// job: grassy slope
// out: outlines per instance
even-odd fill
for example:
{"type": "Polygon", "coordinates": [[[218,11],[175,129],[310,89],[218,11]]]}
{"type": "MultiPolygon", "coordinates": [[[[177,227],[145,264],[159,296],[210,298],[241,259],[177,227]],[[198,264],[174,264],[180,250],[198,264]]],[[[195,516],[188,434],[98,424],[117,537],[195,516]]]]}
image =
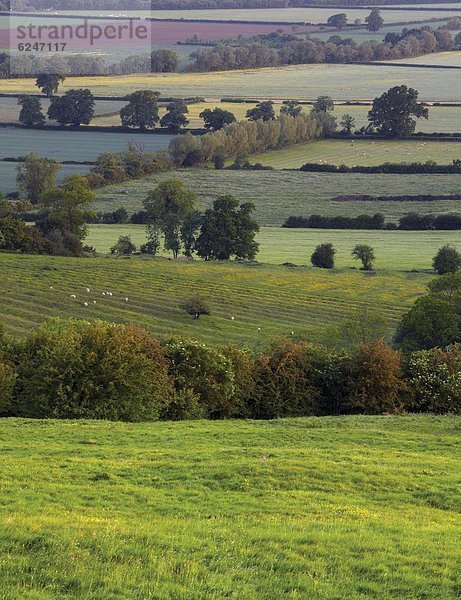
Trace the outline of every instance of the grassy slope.
{"type": "MultiPolygon", "coordinates": [[[[325,242],[332,242],[337,250],[336,265],[341,268],[351,267],[355,264],[351,257],[351,251],[357,243],[371,244],[375,249],[377,268],[398,271],[407,271],[412,269],[427,270],[431,268],[433,256],[442,245],[451,244],[459,248],[460,236],[459,231],[413,231],[328,230],[316,229],[287,229],[275,227],[263,227],[257,237],[260,244],[260,250],[257,257],[260,262],[278,264],[289,262],[301,265],[307,264],[316,245],[325,242]]],[[[126,224],[128,225],[95,225],[90,227],[90,232],[86,242],[96,248],[98,252],[108,253],[120,235],[131,235],[134,243],[138,246],[145,242],[145,226],[126,224]]]]}
{"type": "Polygon", "coordinates": [[[329,272],[312,268],[293,268],[262,265],[244,266],[234,263],[174,262],[161,259],[148,260],[103,258],[87,259],[40,257],[0,254],[0,270],[2,282],[2,296],[0,300],[1,320],[10,332],[19,336],[48,317],[58,316],[93,319],[98,318],[118,322],[133,322],[146,327],[156,335],[182,334],[215,345],[222,345],[234,342],[255,349],[265,347],[273,337],[294,335],[318,341],[337,342],[338,329],[367,311],[371,314],[379,313],[385,320],[391,335],[400,316],[424,290],[431,276],[427,274],[381,272],[374,276],[369,276],[360,271],[344,270],[329,272]],[[196,321],[178,309],[180,300],[197,291],[208,297],[213,315],[196,321]],[[113,297],[102,296],[103,291],[113,291],[113,297]],[[71,293],[77,295],[76,301],[70,298],[71,293]],[[93,291],[89,294],[85,291],[88,286],[93,291]]]}
{"type": "Polygon", "coordinates": [[[402,215],[412,211],[427,213],[453,212],[460,209],[461,201],[405,202],[338,202],[331,199],[341,194],[360,194],[379,195],[402,194],[414,195],[421,194],[459,194],[459,177],[455,175],[376,175],[287,172],[228,171],[209,169],[193,169],[165,173],[97,190],[96,210],[106,212],[124,206],[130,214],[142,209],[142,202],[150,191],[163,180],[173,178],[181,179],[187,188],[199,193],[200,208],[208,208],[220,193],[228,193],[236,196],[241,202],[250,201],[256,205],[256,219],[261,226],[280,226],[291,214],[320,214],[325,216],[342,215],[356,216],[360,214],[382,212],[390,220],[396,220],[402,215]],[[129,190],[129,194],[119,194],[120,190],[129,190]]]}
{"type": "MultiPolygon", "coordinates": [[[[403,84],[419,90],[421,100],[429,101],[434,100],[442,101],[461,100],[461,78],[448,76],[445,70],[378,66],[340,65],[302,65],[289,67],[199,74],[169,74],[133,75],[114,77],[95,77],[67,78],[61,89],[62,93],[69,89],[79,87],[87,87],[99,95],[124,95],[142,88],[160,90],[164,95],[218,97],[224,96],[313,99],[320,95],[328,95],[338,100],[349,100],[372,99],[386,91],[390,86],[403,84]]],[[[9,93],[36,92],[33,79],[10,79],[2,81],[2,91],[9,93]]]]}
{"type": "Polygon", "coordinates": [[[220,599],[270,600],[277,598],[332,600],[397,599],[453,600],[461,595],[459,579],[460,473],[459,417],[358,417],[286,420],[270,422],[201,422],[140,424],[6,420],[0,421],[2,487],[0,494],[1,593],[7,600],[121,600],[195,600],[220,599]]]}
{"type": "Polygon", "coordinates": [[[453,159],[461,159],[461,142],[451,142],[431,141],[427,142],[402,140],[396,141],[380,141],[360,140],[356,141],[334,140],[323,140],[318,142],[260,154],[251,157],[252,162],[260,162],[278,169],[289,168],[298,168],[307,162],[319,163],[324,162],[337,165],[344,164],[348,166],[363,165],[376,165],[385,162],[424,162],[431,160],[443,164],[451,163],[453,159]]]}

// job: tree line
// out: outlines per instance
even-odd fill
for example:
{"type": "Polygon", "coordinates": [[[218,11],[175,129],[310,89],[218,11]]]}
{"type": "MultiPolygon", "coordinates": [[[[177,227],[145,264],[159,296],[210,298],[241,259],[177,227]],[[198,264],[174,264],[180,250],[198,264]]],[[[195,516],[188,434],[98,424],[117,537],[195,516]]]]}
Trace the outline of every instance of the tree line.
{"type": "Polygon", "coordinates": [[[385,221],[385,216],[381,213],[377,213],[373,215],[362,214],[355,217],[337,216],[323,216],[315,214],[306,217],[300,216],[289,216],[282,226],[286,228],[340,229],[359,230],[404,230],[408,231],[427,230],[461,230],[461,213],[444,213],[437,215],[424,215],[414,212],[401,217],[397,223],[385,221]]]}
{"type": "Polygon", "coordinates": [[[280,34],[260,35],[253,41],[246,42],[241,40],[237,46],[229,42],[194,52],[191,56],[192,62],[185,69],[190,72],[202,72],[256,68],[301,64],[344,63],[381,61],[412,57],[431,53],[461,48],[461,33],[454,37],[448,29],[442,27],[433,31],[428,25],[420,28],[403,29],[402,33],[388,33],[382,42],[367,40],[359,44],[351,38],[342,38],[338,35],[333,36],[327,41],[309,37],[305,40],[297,39],[293,35],[280,34]]]}

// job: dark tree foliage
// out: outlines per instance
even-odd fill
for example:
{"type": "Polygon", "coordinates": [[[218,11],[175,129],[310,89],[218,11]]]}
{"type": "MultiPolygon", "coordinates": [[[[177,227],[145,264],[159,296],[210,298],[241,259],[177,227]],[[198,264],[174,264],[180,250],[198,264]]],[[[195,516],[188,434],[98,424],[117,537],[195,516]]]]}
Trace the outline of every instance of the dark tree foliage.
{"type": "Polygon", "coordinates": [[[182,99],[178,99],[171,102],[167,106],[167,113],[161,118],[160,123],[161,127],[167,128],[171,133],[178,133],[182,127],[187,127],[189,121],[185,115],[189,113],[187,105],[182,99]]]}
{"type": "Polygon", "coordinates": [[[63,96],[59,97],[55,96],[51,98],[50,105],[48,111],[48,119],[57,121],[60,125],[67,125],[78,126],[82,124],[87,125],[90,123],[94,115],[94,107],[95,103],[93,95],[89,89],[77,89],[67,91],[63,96]]]}
{"type": "Polygon", "coordinates": [[[53,96],[58,93],[58,89],[60,84],[65,81],[65,77],[63,75],[55,74],[42,74],[37,77],[36,81],[36,85],[42,92],[44,94],[49,97],[53,96]]]}
{"type": "Polygon", "coordinates": [[[158,100],[160,93],[155,91],[145,90],[139,90],[127,96],[128,104],[120,110],[120,115],[123,126],[138,128],[145,130],[150,128],[154,128],[159,121],[158,100]]]}
{"type": "Polygon", "coordinates": [[[201,295],[197,295],[184,299],[180,304],[181,310],[194,317],[194,320],[198,320],[201,315],[209,315],[211,314],[209,306],[207,302],[201,295]]]}
{"type": "Polygon", "coordinates": [[[330,269],[334,268],[334,257],[336,253],[335,249],[331,243],[323,243],[325,244],[318,245],[315,250],[311,257],[311,261],[314,266],[319,268],[330,269]]]}
{"type": "Polygon", "coordinates": [[[428,119],[428,109],[418,102],[418,91],[404,85],[392,87],[380,97],[374,99],[372,108],[368,115],[369,124],[376,129],[378,133],[384,136],[394,138],[405,137],[414,133],[416,122],[412,117],[428,119]]]}
{"type": "Polygon", "coordinates": [[[346,26],[348,21],[346,13],[340,13],[332,15],[327,19],[327,25],[334,27],[338,29],[342,29],[346,26]]]}
{"type": "Polygon", "coordinates": [[[381,15],[380,10],[375,7],[365,19],[366,27],[368,31],[373,32],[377,32],[382,28],[384,24],[384,20],[381,15]]]}
{"type": "Polygon", "coordinates": [[[32,96],[23,95],[18,99],[18,103],[21,107],[19,115],[19,122],[27,126],[45,125],[45,118],[43,114],[40,99],[32,96]]]}
{"type": "Polygon", "coordinates": [[[227,260],[232,256],[238,259],[254,259],[258,251],[259,244],[255,241],[255,234],[259,231],[259,227],[252,217],[255,206],[251,203],[240,204],[235,197],[228,195],[219,197],[213,204],[213,208],[205,211],[201,231],[196,243],[196,250],[198,255],[206,260],[227,260]]]}
{"type": "Polygon", "coordinates": [[[204,121],[204,125],[207,130],[212,131],[216,131],[236,121],[236,117],[232,112],[224,110],[218,107],[214,109],[206,109],[199,115],[204,121]]]}
{"type": "Polygon", "coordinates": [[[255,121],[260,120],[265,121],[269,121],[275,119],[275,112],[273,106],[273,102],[269,101],[264,101],[257,104],[254,108],[247,111],[246,115],[249,121],[255,121]]]}
{"type": "Polygon", "coordinates": [[[461,268],[461,254],[453,247],[449,245],[446,245],[440,248],[433,260],[433,269],[440,275],[451,273],[454,273],[461,268]]]}

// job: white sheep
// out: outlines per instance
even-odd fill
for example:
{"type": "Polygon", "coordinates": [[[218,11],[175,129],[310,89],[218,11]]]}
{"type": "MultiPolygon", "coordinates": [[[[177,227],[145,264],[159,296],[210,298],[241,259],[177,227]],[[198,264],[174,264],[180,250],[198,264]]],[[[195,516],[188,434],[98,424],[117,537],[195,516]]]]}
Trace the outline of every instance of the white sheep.
{"type": "Polygon", "coordinates": [[[72,299],[76,299],[76,295],[75,294],[71,294],[70,297],[72,299]]]}
{"type": "Polygon", "coordinates": [[[86,307],[88,307],[88,302],[84,302],[84,304],[82,304],[86,307]]]}
{"type": "Polygon", "coordinates": [[[86,288],[87,293],[90,293],[91,289],[90,291],[90,288],[86,288]]]}
{"type": "Polygon", "coordinates": [[[128,297],[125,297],[125,302],[128,302],[129,301],[128,297]]]}
{"type": "Polygon", "coordinates": [[[231,320],[234,321],[235,319],[234,315],[233,317],[232,315],[231,320]]]}
{"type": "Polygon", "coordinates": [[[107,294],[104,292],[102,292],[102,295],[104,296],[107,294]]]}
{"type": "Polygon", "coordinates": [[[93,304],[96,304],[97,303],[95,299],[93,302],[93,304]]]}

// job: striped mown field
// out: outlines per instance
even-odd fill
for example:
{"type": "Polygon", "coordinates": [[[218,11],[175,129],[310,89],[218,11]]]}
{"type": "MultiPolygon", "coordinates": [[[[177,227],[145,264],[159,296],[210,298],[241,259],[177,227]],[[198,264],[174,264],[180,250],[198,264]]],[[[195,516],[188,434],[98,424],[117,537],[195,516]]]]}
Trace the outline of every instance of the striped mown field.
{"type": "Polygon", "coordinates": [[[427,274],[381,272],[373,276],[354,270],[327,272],[319,269],[261,265],[241,265],[236,263],[174,262],[166,259],[116,258],[82,259],[17,255],[2,253],[0,257],[0,274],[2,285],[0,304],[1,320],[12,334],[21,335],[47,318],[56,316],[106,320],[117,322],[133,322],[146,327],[156,335],[182,334],[216,345],[234,342],[255,349],[265,347],[275,336],[292,336],[331,342],[339,328],[366,312],[383,316],[391,335],[399,318],[424,291],[431,276],[427,274]],[[196,321],[179,310],[179,301],[197,291],[209,299],[213,315],[196,321]],[[101,295],[107,291],[113,292],[111,297],[101,295]]]}

